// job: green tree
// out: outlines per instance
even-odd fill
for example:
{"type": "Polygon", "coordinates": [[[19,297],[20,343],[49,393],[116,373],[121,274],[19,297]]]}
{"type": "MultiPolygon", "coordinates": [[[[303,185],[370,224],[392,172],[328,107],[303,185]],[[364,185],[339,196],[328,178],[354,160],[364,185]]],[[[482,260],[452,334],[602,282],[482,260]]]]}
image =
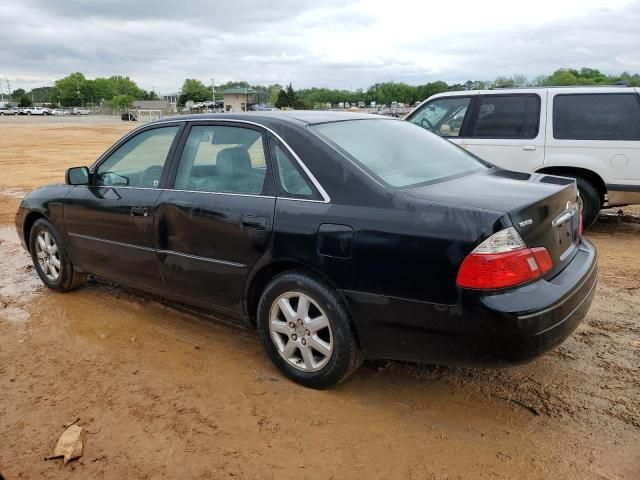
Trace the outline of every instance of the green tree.
{"type": "Polygon", "coordinates": [[[19,105],[19,107],[30,107],[32,106],[32,102],[30,97],[26,95],[22,95],[20,98],[19,105]]]}
{"type": "Polygon", "coordinates": [[[53,95],[56,101],[65,106],[78,106],[82,105],[83,97],[81,89],[83,86],[86,80],[83,74],[79,72],[76,72],[54,82],[53,95]]]}
{"type": "Polygon", "coordinates": [[[134,100],[133,96],[121,94],[113,97],[111,103],[112,107],[120,110],[130,108],[132,105],[134,100]]]}
{"type": "Polygon", "coordinates": [[[272,105],[275,105],[278,99],[279,92],[282,91],[282,86],[278,84],[274,84],[267,87],[266,97],[268,103],[272,105]]]}
{"type": "Polygon", "coordinates": [[[206,101],[212,99],[212,92],[210,88],[205,85],[200,81],[196,79],[186,79],[183,84],[181,94],[179,100],[179,105],[184,105],[187,101],[200,102],[206,101]]]}

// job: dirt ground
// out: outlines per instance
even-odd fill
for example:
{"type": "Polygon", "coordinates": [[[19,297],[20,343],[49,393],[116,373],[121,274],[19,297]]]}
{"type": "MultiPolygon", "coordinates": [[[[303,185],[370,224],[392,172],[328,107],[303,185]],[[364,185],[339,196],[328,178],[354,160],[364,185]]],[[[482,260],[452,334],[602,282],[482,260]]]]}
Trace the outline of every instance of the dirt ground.
{"type": "Polygon", "coordinates": [[[134,125],[110,119],[46,119],[21,117],[0,119],[0,432],[0,471],[6,480],[40,478],[181,478],[438,479],[515,478],[640,479],[640,207],[624,209],[625,216],[603,217],[587,235],[599,247],[600,265],[598,293],[587,319],[563,345],[530,364],[500,371],[386,363],[367,363],[349,380],[331,391],[310,391],[285,380],[270,364],[253,333],[197,315],[153,297],[93,279],[86,287],[68,294],[55,294],[42,287],[17,239],[12,221],[21,196],[36,185],[62,180],[66,166],[89,164],[109,145],[134,125]],[[66,424],[75,420],[89,431],[83,457],[63,467],[60,461],[45,461],[66,424]]]}

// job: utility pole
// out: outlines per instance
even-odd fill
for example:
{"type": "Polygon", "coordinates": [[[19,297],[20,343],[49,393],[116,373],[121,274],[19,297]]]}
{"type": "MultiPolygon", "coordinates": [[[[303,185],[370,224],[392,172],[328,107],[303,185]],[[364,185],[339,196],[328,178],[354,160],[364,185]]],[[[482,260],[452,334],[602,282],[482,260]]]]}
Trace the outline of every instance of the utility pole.
{"type": "Polygon", "coordinates": [[[11,91],[10,82],[8,78],[6,80],[8,91],[9,98],[9,102],[13,101],[12,100],[11,95],[11,91]]]}
{"type": "Polygon", "coordinates": [[[212,99],[214,103],[214,109],[215,107],[215,91],[214,80],[215,79],[211,78],[211,83],[212,95],[212,99]]]}

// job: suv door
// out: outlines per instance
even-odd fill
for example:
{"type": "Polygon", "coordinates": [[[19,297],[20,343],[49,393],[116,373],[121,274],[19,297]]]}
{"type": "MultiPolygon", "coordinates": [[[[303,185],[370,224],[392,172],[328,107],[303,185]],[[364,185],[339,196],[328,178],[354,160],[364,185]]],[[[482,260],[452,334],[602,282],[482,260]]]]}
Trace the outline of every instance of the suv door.
{"type": "Polygon", "coordinates": [[[156,202],[161,192],[166,174],[165,169],[177,143],[178,134],[182,124],[177,123],[166,125],[149,127],[122,141],[92,168],[91,183],[87,186],[76,186],[68,196],[64,209],[65,226],[69,237],[69,251],[74,263],[90,272],[100,274],[134,286],[157,291],[165,291],[157,260],[154,245],[153,225],[156,202]]]}
{"type": "Polygon", "coordinates": [[[266,139],[263,130],[248,124],[219,122],[192,124],[185,137],[181,155],[172,169],[173,188],[163,191],[158,201],[157,218],[157,246],[162,272],[169,290],[175,297],[199,306],[217,308],[233,316],[242,314],[245,282],[250,270],[268,249],[272,234],[275,204],[273,178],[267,157],[266,139]]]}
{"type": "Polygon", "coordinates": [[[535,93],[478,95],[475,100],[467,129],[460,145],[484,160],[505,169],[524,172],[532,172],[543,166],[545,157],[545,132],[543,120],[546,116],[546,92],[535,93]]]}

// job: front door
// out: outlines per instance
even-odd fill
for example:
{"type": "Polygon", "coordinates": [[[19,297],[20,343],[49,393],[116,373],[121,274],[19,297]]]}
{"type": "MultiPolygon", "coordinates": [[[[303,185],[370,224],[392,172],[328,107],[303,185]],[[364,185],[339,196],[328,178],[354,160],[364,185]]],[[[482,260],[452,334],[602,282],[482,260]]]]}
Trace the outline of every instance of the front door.
{"type": "Polygon", "coordinates": [[[175,174],[174,188],[164,190],[159,198],[157,210],[158,252],[163,275],[171,293],[187,302],[203,306],[212,306],[235,316],[242,313],[242,303],[246,278],[250,270],[267,251],[271,239],[275,205],[274,186],[265,147],[266,143],[264,133],[259,129],[246,125],[217,123],[191,126],[175,174]]]}
{"type": "Polygon", "coordinates": [[[90,186],[76,186],[69,195],[64,212],[65,225],[69,238],[69,251],[74,263],[92,273],[100,274],[135,286],[160,292],[165,290],[160,273],[154,246],[154,213],[157,200],[162,191],[166,164],[176,143],[180,124],[151,127],[127,139],[111,152],[93,168],[90,186]]]}

